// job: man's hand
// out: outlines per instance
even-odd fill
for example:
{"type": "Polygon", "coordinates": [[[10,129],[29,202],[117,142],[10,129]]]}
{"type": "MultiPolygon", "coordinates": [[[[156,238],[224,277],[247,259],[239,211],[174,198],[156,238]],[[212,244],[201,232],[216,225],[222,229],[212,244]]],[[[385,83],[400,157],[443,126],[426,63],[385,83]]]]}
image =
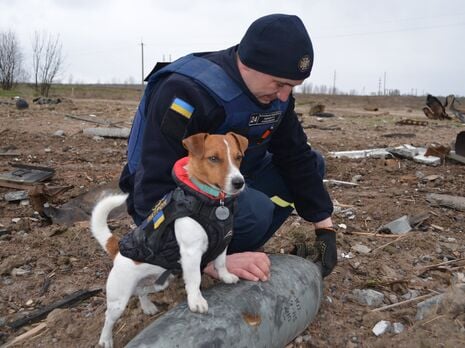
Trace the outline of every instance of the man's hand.
{"type": "Polygon", "coordinates": [[[333,228],[328,227],[324,228],[316,228],[315,231],[317,236],[314,244],[306,243],[298,243],[290,253],[310,260],[316,263],[321,263],[322,269],[322,276],[325,277],[330,274],[337,263],[336,232],[333,228]]]}
{"type": "MultiPolygon", "coordinates": [[[[270,260],[266,254],[261,252],[244,252],[228,255],[226,258],[226,266],[229,272],[234,274],[243,279],[253,281],[267,281],[270,276],[270,268],[271,264],[270,260]]],[[[218,279],[218,274],[212,262],[211,262],[205,267],[204,272],[214,278],[218,279]]]]}
{"type": "Polygon", "coordinates": [[[317,228],[315,232],[317,236],[314,246],[317,250],[318,254],[315,261],[321,262],[322,266],[322,276],[325,277],[329,275],[337,264],[336,231],[332,228],[317,228]]]}

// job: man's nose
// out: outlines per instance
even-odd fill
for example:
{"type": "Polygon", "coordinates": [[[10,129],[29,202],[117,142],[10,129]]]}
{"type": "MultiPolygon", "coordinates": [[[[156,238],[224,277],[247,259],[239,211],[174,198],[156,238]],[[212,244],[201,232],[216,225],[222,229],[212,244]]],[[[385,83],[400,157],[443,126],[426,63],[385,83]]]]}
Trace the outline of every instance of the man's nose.
{"type": "Polygon", "coordinates": [[[282,87],[278,90],[277,95],[278,99],[283,102],[287,101],[291,92],[292,92],[292,87],[287,85],[282,87]]]}

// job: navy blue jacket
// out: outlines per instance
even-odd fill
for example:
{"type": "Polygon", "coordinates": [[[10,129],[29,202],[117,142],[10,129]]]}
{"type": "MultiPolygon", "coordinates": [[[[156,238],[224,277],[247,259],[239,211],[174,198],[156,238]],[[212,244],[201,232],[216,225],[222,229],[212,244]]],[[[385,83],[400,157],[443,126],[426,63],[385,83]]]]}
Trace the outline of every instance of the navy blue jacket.
{"type": "MultiPolygon", "coordinates": [[[[141,164],[134,175],[130,175],[127,165],[122,172],[120,186],[124,192],[129,192],[128,211],[139,225],[149,213],[154,204],[175,187],[171,174],[172,167],[179,158],[187,156],[181,141],[184,137],[201,132],[215,133],[225,119],[225,112],[209,93],[190,78],[176,74],[172,74],[158,82],[150,97],[146,111],[147,121],[142,143],[141,164]],[[181,117],[170,108],[173,98],[180,98],[194,107],[194,111],[189,119],[181,117]]],[[[316,222],[331,216],[333,205],[318,173],[316,155],[307,143],[307,138],[294,111],[294,98],[290,95],[289,106],[279,126],[272,134],[268,151],[273,154],[273,162],[283,177],[293,197],[297,212],[306,220],[316,222]]],[[[222,51],[206,53],[201,56],[218,64],[257,105],[265,110],[268,105],[262,105],[248,90],[243,81],[237,68],[236,57],[237,46],[222,51]]]]}

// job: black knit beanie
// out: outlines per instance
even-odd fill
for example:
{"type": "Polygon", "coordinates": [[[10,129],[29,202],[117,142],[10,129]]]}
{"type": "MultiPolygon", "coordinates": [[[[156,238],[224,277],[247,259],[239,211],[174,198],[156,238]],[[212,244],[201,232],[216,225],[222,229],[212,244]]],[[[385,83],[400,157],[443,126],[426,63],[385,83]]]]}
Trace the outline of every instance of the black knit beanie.
{"type": "Polygon", "coordinates": [[[238,52],[241,62],[252,69],[271,75],[278,77],[295,80],[303,80],[309,76],[313,63],[313,49],[311,40],[303,23],[296,15],[272,14],[258,19],[251,24],[239,45],[238,52]]]}

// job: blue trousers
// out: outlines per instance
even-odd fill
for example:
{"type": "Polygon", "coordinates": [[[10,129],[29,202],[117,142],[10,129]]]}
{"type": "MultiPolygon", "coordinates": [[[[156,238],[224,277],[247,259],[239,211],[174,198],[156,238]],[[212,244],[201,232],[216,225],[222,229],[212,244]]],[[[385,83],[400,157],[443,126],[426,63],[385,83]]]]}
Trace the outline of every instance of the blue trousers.
{"type": "MultiPolygon", "coordinates": [[[[234,234],[231,242],[228,248],[228,253],[234,253],[246,251],[254,251],[266,243],[290,215],[294,208],[290,206],[282,207],[277,205],[269,199],[276,196],[287,202],[292,203],[293,200],[282,178],[273,164],[270,157],[268,161],[259,169],[253,177],[246,179],[246,187],[242,193],[238,196],[237,209],[234,216],[234,234]]],[[[323,179],[325,170],[325,165],[324,160],[321,154],[317,152],[318,164],[318,170],[323,179]]]]}

